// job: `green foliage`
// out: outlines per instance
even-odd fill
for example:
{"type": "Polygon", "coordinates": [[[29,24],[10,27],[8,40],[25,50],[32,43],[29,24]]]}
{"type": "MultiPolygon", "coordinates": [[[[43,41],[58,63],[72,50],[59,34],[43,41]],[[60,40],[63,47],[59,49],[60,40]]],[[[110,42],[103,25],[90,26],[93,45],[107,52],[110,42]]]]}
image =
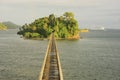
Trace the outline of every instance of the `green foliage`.
{"type": "Polygon", "coordinates": [[[6,30],[7,28],[4,24],[0,23],[0,30],[6,30]]]}
{"type": "Polygon", "coordinates": [[[50,34],[54,31],[56,39],[57,38],[67,38],[72,37],[78,34],[79,30],[78,29],[78,23],[74,18],[74,14],[71,12],[65,12],[62,16],[58,17],[57,17],[53,14],[52,14],[47,17],[40,18],[35,20],[35,21],[30,24],[26,24],[21,27],[19,32],[17,33],[21,35],[22,35],[27,38],[39,38],[37,37],[41,38],[45,38],[49,37],[50,34]]]}
{"type": "Polygon", "coordinates": [[[30,32],[26,32],[24,35],[24,37],[29,38],[31,37],[31,33],[30,32]]]}
{"type": "Polygon", "coordinates": [[[34,38],[40,37],[40,34],[38,33],[33,33],[32,32],[31,37],[34,38]]]}
{"type": "Polygon", "coordinates": [[[66,12],[62,15],[66,17],[65,18],[69,20],[70,19],[74,19],[74,14],[71,12],[66,12]]]}

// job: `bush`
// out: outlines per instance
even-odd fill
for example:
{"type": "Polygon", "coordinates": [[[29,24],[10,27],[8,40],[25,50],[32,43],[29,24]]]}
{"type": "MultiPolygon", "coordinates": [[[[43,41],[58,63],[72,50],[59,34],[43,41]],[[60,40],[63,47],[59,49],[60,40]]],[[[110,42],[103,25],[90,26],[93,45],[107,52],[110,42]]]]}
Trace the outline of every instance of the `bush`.
{"type": "Polygon", "coordinates": [[[31,37],[31,33],[30,32],[26,32],[24,35],[25,38],[30,38],[31,37]]]}
{"type": "Polygon", "coordinates": [[[36,38],[40,37],[40,34],[38,33],[33,33],[31,34],[32,38],[36,38]]]}

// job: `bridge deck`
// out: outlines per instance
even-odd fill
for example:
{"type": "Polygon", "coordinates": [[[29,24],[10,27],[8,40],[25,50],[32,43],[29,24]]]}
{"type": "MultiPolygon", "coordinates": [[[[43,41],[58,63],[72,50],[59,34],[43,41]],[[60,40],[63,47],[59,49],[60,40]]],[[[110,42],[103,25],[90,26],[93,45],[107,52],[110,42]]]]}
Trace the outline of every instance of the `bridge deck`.
{"type": "Polygon", "coordinates": [[[51,37],[50,37],[47,49],[46,53],[42,67],[40,75],[39,80],[63,80],[63,78],[61,66],[59,57],[56,44],[56,41],[54,37],[54,34],[52,33],[51,37]]]}

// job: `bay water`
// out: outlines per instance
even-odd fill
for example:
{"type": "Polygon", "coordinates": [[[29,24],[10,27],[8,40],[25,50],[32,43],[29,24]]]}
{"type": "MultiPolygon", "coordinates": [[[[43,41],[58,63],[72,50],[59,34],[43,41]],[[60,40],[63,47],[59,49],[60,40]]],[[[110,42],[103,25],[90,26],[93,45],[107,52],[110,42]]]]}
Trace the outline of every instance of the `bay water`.
{"type": "MultiPolygon", "coordinates": [[[[120,80],[120,30],[107,30],[103,31],[91,31],[87,33],[80,33],[82,39],[78,40],[57,40],[57,44],[60,57],[61,61],[64,79],[65,80],[120,80]]],[[[0,31],[0,80],[38,80],[38,79],[45,54],[48,42],[48,40],[25,40],[18,35],[16,34],[18,30],[11,30],[13,29],[6,31],[0,31]]]]}

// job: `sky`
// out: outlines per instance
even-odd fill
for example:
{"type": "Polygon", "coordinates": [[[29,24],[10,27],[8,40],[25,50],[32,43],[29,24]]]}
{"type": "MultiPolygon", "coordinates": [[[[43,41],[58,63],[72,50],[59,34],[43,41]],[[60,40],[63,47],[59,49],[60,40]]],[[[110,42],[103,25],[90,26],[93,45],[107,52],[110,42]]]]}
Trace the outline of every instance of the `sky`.
{"type": "Polygon", "coordinates": [[[120,30],[120,0],[0,0],[0,22],[7,21],[11,21],[19,25],[24,25],[22,24],[28,23],[28,24],[32,22],[36,19],[46,16],[48,16],[53,13],[57,16],[59,16],[63,14],[65,12],[73,12],[75,16],[75,19],[77,19],[80,28],[88,28],[98,26],[102,26],[106,28],[119,28],[120,30]]]}

